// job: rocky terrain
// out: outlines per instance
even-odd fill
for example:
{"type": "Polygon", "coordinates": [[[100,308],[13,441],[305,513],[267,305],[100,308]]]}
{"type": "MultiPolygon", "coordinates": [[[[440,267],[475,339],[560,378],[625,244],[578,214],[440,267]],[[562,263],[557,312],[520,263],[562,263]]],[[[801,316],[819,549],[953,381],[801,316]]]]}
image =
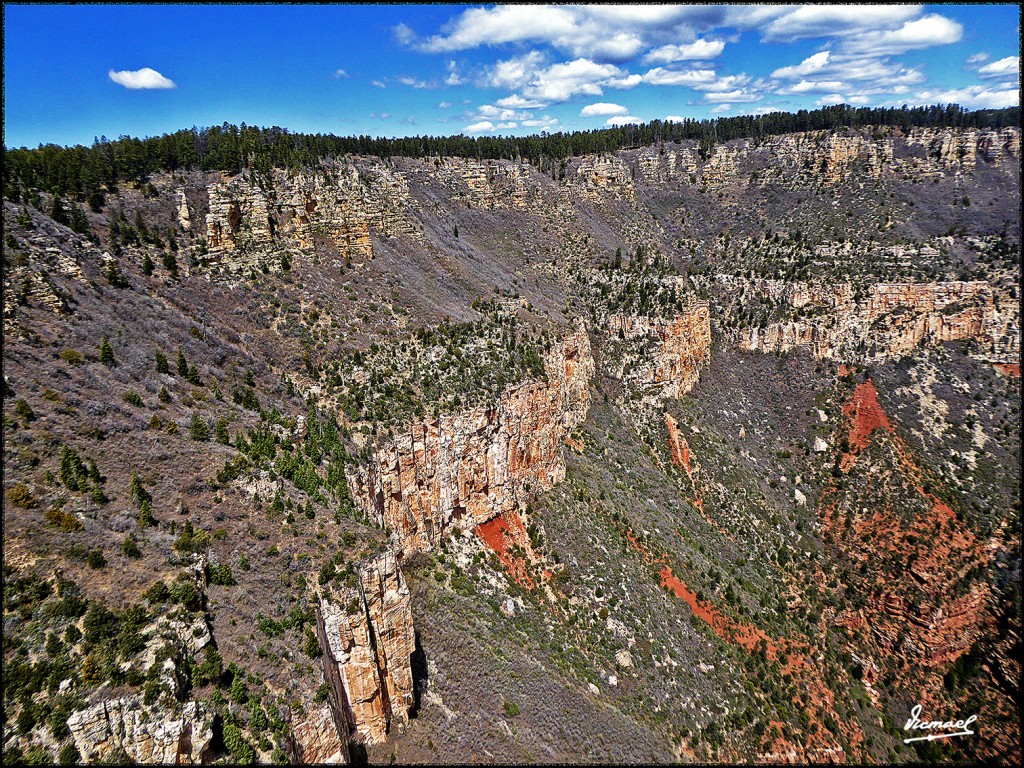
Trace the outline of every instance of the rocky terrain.
{"type": "Polygon", "coordinates": [[[523,159],[346,155],[303,168],[251,167],[234,174],[188,167],[106,187],[96,206],[23,185],[4,200],[4,763],[857,762],[1020,760],[1020,129],[873,127],[744,138],[721,144],[663,143],[533,165],[523,159]],[[978,715],[978,738],[905,744],[903,724],[916,703],[937,720],[978,715]]]}

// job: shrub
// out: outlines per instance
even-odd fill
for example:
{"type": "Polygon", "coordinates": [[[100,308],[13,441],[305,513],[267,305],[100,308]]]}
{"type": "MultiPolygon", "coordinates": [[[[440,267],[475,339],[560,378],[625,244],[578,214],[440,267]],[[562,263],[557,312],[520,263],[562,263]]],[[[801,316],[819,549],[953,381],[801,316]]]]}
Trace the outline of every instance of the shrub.
{"type": "Polygon", "coordinates": [[[15,414],[26,423],[35,420],[36,416],[30,405],[23,399],[18,399],[15,403],[14,408],[15,414]]]}
{"type": "Polygon", "coordinates": [[[19,483],[8,489],[8,498],[13,505],[20,508],[30,509],[35,507],[36,501],[33,495],[24,483],[19,483]]]}
{"type": "Polygon", "coordinates": [[[513,701],[506,699],[503,705],[503,709],[506,715],[510,717],[514,717],[518,715],[521,711],[518,705],[513,701]]]}
{"type": "Polygon", "coordinates": [[[53,506],[44,513],[44,519],[48,522],[59,527],[62,531],[69,532],[78,531],[83,529],[83,524],[74,514],[66,512],[57,506],[53,506]]]}
{"type": "Polygon", "coordinates": [[[141,557],[141,552],[138,546],[138,544],[133,534],[129,533],[122,541],[121,546],[121,551],[125,556],[133,559],[137,559],[141,557]]]}
{"type": "Polygon", "coordinates": [[[86,559],[87,563],[91,568],[98,569],[106,566],[107,562],[101,550],[99,549],[94,549],[89,551],[86,559]]]}
{"type": "Polygon", "coordinates": [[[209,567],[209,583],[222,586],[233,586],[237,583],[227,563],[209,567]]]}
{"type": "Polygon", "coordinates": [[[122,395],[122,399],[127,403],[136,407],[143,407],[144,405],[143,401],[139,393],[134,390],[128,390],[122,395]]]}
{"type": "Polygon", "coordinates": [[[245,765],[252,764],[255,760],[255,752],[252,746],[248,744],[243,737],[240,729],[234,723],[226,722],[223,728],[224,743],[231,755],[241,764],[245,765]]]}
{"type": "Polygon", "coordinates": [[[60,358],[72,366],[77,366],[84,362],[84,356],[76,350],[68,348],[61,351],[60,358]]]}

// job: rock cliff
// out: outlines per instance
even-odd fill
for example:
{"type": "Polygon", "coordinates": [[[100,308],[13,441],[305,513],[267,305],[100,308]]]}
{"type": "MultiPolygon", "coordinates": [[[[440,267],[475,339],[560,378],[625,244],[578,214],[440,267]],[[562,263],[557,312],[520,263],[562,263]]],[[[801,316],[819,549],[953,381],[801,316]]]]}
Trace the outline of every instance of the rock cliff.
{"type": "Polygon", "coordinates": [[[800,282],[760,281],[752,289],[752,293],[783,304],[792,310],[791,319],[743,329],[739,332],[739,347],[745,350],[771,352],[807,347],[818,358],[841,359],[856,355],[878,360],[907,354],[919,346],[957,340],[970,340],[978,343],[982,355],[998,361],[1015,361],[1019,359],[1020,337],[1019,306],[1008,296],[1003,296],[987,282],[901,283],[880,283],[871,285],[863,295],[857,295],[849,284],[815,285],[800,282]]]}
{"type": "Polygon", "coordinates": [[[372,258],[371,232],[389,238],[401,235],[417,236],[418,230],[409,215],[411,202],[406,178],[383,161],[360,158],[332,165],[324,171],[291,175],[279,172],[272,178],[256,184],[250,175],[242,175],[230,181],[212,185],[209,189],[210,211],[206,217],[207,244],[216,257],[235,250],[265,248],[272,245],[310,249],[318,235],[332,241],[345,261],[360,263],[372,258]]]}
{"type": "MultiPolygon", "coordinates": [[[[324,675],[329,686],[335,726],[343,744],[354,738],[373,743],[381,742],[392,728],[405,726],[414,703],[411,656],[416,649],[409,590],[399,568],[397,558],[390,549],[381,554],[359,565],[357,587],[329,589],[320,599],[317,609],[317,631],[323,652],[324,675]]],[[[310,751],[320,739],[311,739],[304,751],[310,751]]]]}
{"type": "Polygon", "coordinates": [[[212,756],[213,716],[201,702],[186,702],[176,714],[143,704],[141,696],[132,695],[98,703],[87,709],[72,714],[68,719],[68,726],[80,755],[88,762],[103,761],[116,756],[121,749],[132,762],[147,764],[198,764],[208,762],[212,756]]]}
{"type": "Polygon", "coordinates": [[[689,392],[697,381],[701,370],[710,358],[711,335],[709,305],[703,302],[695,302],[680,313],[669,318],[640,315],[613,314],[608,318],[607,331],[613,346],[618,339],[620,349],[610,357],[614,362],[613,374],[636,391],[640,398],[653,403],[661,398],[674,398],[689,392]]]}
{"type": "Polygon", "coordinates": [[[494,403],[411,424],[406,433],[374,451],[369,464],[356,470],[349,478],[355,500],[365,512],[391,532],[399,549],[405,553],[433,549],[454,526],[472,527],[518,508],[530,486],[548,490],[563,479],[565,470],[560,450],[570,430],[585,419],[589,403],[588,383],[595,370],[588,335],[580,327],[555,346],[545,359],[546,381],[532,380],[508,388],[494,403]]]}

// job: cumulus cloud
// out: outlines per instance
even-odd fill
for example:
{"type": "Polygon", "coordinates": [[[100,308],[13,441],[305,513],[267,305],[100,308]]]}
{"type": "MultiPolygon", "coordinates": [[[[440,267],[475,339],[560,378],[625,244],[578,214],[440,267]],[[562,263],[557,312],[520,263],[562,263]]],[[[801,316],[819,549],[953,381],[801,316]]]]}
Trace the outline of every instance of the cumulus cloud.
{"type": "Polygon", "coordinates": [[[538,128],[544,129],[556,126],[559,122],[557,118],[556,118],[545,115],[541,117],[525,119],[520,122],[523,127],[538,128]]]}
{"type": "Polygon", "coordinates": [[[533,109],[548,106],[546,102],[536,100],[526,99],[519,95],[514,94],[507,97],[500,99],[495,102],[497,106],[516,109],[533,109]]]}
{"type": "Polygon", "coordinates": [[[911,19],[921,13],[921,6],[911,5],[805,5],[784,7],[782,15],[768,22],[762,29],[762,40],[766,42],[792,42],[800,39],[854,34],[889,28],[911,19]]]}
{"type": "Polygon", "coordinates": [[[596,103],[584,106],[580,113],[582,117],[602,116],[615,115],[627,115],[629,110],[624,106],[612,103],[602,102],[596,103]]]}
{"type": "Polygon", "coordinates": [[[605,126],[610,127],[619,127],[625,125],[638,125],[644,122],[638,117],[628,115],[611,117],[605,122],[605,126]]]}
{"type": "Polygon", "coordinates": [[[499,63],[491,73],[490,84],[507,86],[516,89],[521,88],[523,97],[528,100],[542,103],[564,102],[577,95],[599,96],[603,94],[603,88],[629,88],[641,83],[641,78],[623,71],[614,65],[597,63],[589,59],[582,58],[541,68],[536,67],[539,62],[538,57],[528,54],[517,59],[499,63]]]}
{"type": "Polygon", "coordinates": [[[427,89],[431,87],[429,83],[423,80],[409,76],[402,76],[398,78],[398,83],[417,89],[427,89]]]}
{"type": "Polygon", "coordinates": [[[716,78],[715,70],[709,69],[671,70],[660,67],[649,70],[643,77],[643,82],[651,85],[684,86],[694,87],[713,82],[716,78]]]}
{"type": "Polygon", "coordinates": [[[334,77],[339,79],[346,78],[350,77],[345,69],[337,69],[334,74],[334,77]]]}
{"type": "Polygon", "coordinates": [[[972,85],[964,88],[934,91],[922,91],[917,94],[918,103],[928,105],[938,103],[956,103],[968,109],[996,109],[1015,106],[1019,105],[1019,88],[994,90],[978,85],[972,85]]]}
{"type": "Polygon", "coordinates": [[[526,54],[515,58],[497,62],[489,71],[484,84],[496,87],[506,87],[512,89],[517,89],[528,84],[545,62],[545,56],[538,51],[531,51],[526,54]]]}
{"type": "Polygon", "coordinates": [[[846,87],[845,82],[835,80],[817,81],[802,80],[792,85],[777,90],[776,93],[780,95],[786,95],[812,93],[825,93],[832,92],[846,87]]]}
{"type": "Polygon", "coordinates": [[[771,76],[782,79],[794,79],[806,76],[814,73],[824,68],[828,65],[831,55],[830,51],[826,50],[815,54],[805,59],[798,65],[779,68],[772,72],[771,76]]]}
{"type": "Polygon", "coordinates": [[[131,90],[146,89],[172,89],[177,87],[175,83],[158,72],[148,67],[133,71],[126,70],[122,71],[108,70],[108,76],[111,81],[131,90]]]}
{"type": "Polygon", "coordinates": [[[451,103],[443,100],[437,105],[441,109],[447,109],[451,107],[452,105],[451,103]]]}
{"type": "Polygon", "coordinates": [[[707,60],[716,58],[724,51],[725,41],[711,41],[704,39],[699,39],[690,44],[668,44],[654,49],[644,57],[644,61],[649,64],[662,64],[688,60],[707,60]]]}
{"type": "Polygon", "coordinates": [[[723,103],[715,106],[710,109],[710,113],[722,113],[731,110],[732,105],[727,103],[723,103]]]}
{"type": "Polygon", "coordinates": [[[490,121],[484,120],[472,124],[465,127],[465,132],[470,133],[493,132],[495,128],[494,124],[490,121]]]}
{"type": "Polygon", "coordinates": [[[682,116],[674,115],[666,115],[664,119],[667,122],[681,123],[685,122],[686,118],[682,116]]]}
{"type": "Polygon", "coordinates": [[[983,78],[1018,78],[1020,73],[1019,62],[1019,56],[1010,56],[980,67],[978,70],[978,75],[983,78]]]}
{"type": "Polygon", "coordinates": [[[963,32],[963,26],[938,14],[930,14],[919,19],[905,22],[900,28],[893,30],[875,30],[858,34],[843,41],[841,45],[846,50],[859,53],[871,53],[879,55],[891,55],[913,50],[954,43],[961,39],[963,32]]]}

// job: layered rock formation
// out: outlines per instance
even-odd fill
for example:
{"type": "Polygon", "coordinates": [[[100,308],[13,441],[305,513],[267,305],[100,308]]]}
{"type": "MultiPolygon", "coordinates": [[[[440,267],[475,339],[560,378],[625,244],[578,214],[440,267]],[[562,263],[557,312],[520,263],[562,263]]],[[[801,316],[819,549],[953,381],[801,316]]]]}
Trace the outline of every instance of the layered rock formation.
{"type": "Polygon", "coordinates": [[[585,419],[589,404],[588,383],[595,369],[587,333],[580,327],[555,346],[545,359],[546,381],[532,380],[507,388],[495,403],[411,424],[407,432],[374,452],[368,465],[355,471],[348,479],[358,505],[394,535],[398,547],[405,553],[433,549],[454,526],[472,527],[518,508],[531,486],[548,490],[563,479],[565,470],[560,448],[570,430],[585,419]]]}
{"type": "Polygon", "coordinates": [[[950,172],[972,172],[978,162],[1004,164],[1020,162],[1020,130],[1010,126],[1002,129],[948,129],[916,128],[904,135],[893,129],[839,132],[819,131],[765,137],[760,140],[744,139],[714,146],[703,159],[693,142],[640,149],[634,152],[641,175],[648,183],[659,184],[686,182],[715,189],[732,184],[776,184],[791,188],[817,183],[832,185],[854,176],[876,180],[887,170],[923,178],[950,172]]]}
{"type": "Polygon", "coordinates": [[[180,228],[187,231],[191,229],[191,215],[187,200],[185,189],[182,187],[176,188],[177,204],[177,213],[178,223],[180,228]]]}
{"type": "Polygon", "coordinates": [[[661,398],[675,398],[689,392],[697,382],[701,370],[710,358],[711,335],[709,305],[703,302],[694,302],[678,315],[668,318],[643,315],[614,314],[609,317],[607,325],[608,334],[613,341],[617,338],[623,341],[620,353],[614,356],[616,367],[612,373],[634,389],[643,400],[654,402],[661,398]]]}
{"type": "Polygon", "coordinates": [[[568,190],[586,200],[593,202],[599,202],[610,197],[622,197],[633,201],[636,197],[636,190],[629,167],[619,155],[601,154],[580,158],[573,175],[569,177],[566,183],[568,190]]]}
{"type": "Polygon", "coordinates": [[[466,202],[470,207],[486,209],[505,208],[539,212],[542,208],[541,184],[532,178],[529,163],[500,160],[479,160],[463,158],[436,159],[434,168],[428,172],[437,178],[449,192],[452,199],[466,202]]]}
{"type": "Polygon", "coordinates": [[[116,757],[121,749],[134,763],[188,765],[208,762],[212,759],[213,716],[201,702],[186,702],[176,714],[143,704],[141,696],[133,695],[98,703],[87,709],[72,714],[67,722],[76,746],[83,759],[89,762],[103,761],[116,757]]]}
{"type": "Polygon", "coordinates": [[[279,173],[273,178],[270,194],[248,176],[241,176],[227,183],[215,184],[209,188],[210,210],[206,217],[207,245],[214,253],[279,245],[310,249],[319,234],[331,240],[345,259],[359,263],[372,258],[371,232],[388,238],[403,235],[417,236],[418,230],[408,213],[412,205],[406,178],[381,160],[361,159],[341,163],[323,172],[301,173],[293,176],[279,173]]]}
{"type": "Polygon", "coordinates": [[[390,549],[380,555],[361,564],[358,570],[358,585],[353,588],[332,589],[322,596],[317,607],[317,632],[324,654],[323,660],[324,674],[331,691],[331,704],[336,728],[343,744],[354,738],[373,743],[383,741],[389,731],[406,723],[414,701],[411,656],[416,649],[409,590],[398,566],[397,558],[390,549]]]}
{"type": "Polygon", "coordinates": [[[1009,296],[1002,296],[987,282],[903,283],[879,283],[868,287],[865,295],[856,295],[850,284],[816,285],[778,281],[758,281],[752,293],[795,310],[793,319],[742,329],[739,333],[739,348],[753,351],[772,352],[807,346],[818,358],[841,359],[857,355],[878,360],[907,354],[919,346],[957,340],[972,340],[979,344],[983,355],[998,361],[1019,361],[1020,337],[1019,307],[1009,296]]]}

